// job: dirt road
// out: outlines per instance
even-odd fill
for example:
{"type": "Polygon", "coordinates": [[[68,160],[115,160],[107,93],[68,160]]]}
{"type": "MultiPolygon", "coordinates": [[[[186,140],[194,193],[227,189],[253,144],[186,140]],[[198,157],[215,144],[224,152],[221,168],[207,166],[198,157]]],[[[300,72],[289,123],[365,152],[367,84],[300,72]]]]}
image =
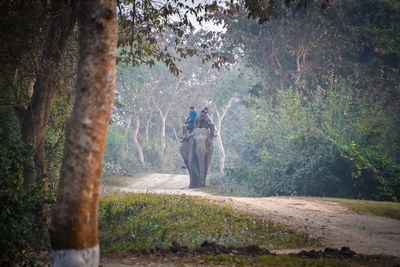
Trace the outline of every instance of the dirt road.
{"type": "MultiPolygon", "coordinates": [[[[357,213],[349,210],[341,204],[322,200],[318,198],[269,197],[265,198],[247,198],[214,196],[196,189],[189,189],[189,177],[185,175],[165,174],[152,174],[137,178],[123,178],[124,186],[116,189],[123,192],[147,192],[167,194],[180,194],[200,196],[218,204],[228,205],[235,209],[252,213],[271,220],[282,223],[292,228],[308,233],[311,237],[322,238],[323,246],[328,247],[340,248],[346,245],[359,254],[382,254],[400,257],[400,221],[378,216],[357,213]]],[[[285,254],[292,251],[279,251],[285,254]]]]}

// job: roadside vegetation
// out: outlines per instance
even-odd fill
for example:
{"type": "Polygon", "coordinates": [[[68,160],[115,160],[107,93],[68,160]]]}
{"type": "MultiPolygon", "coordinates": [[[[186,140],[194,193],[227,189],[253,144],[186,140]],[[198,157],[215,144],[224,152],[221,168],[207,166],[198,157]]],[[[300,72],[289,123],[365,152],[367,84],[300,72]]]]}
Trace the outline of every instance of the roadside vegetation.
{"type": "Polygon", "coordinates": [[[122,195],[109,195],[102,197],[100,204],[99,219],[99,240],[103,252],[136,250],[151,247],[167,247],[173,242],[192,248],[198,247],[205,241],[227,246],[241,246],[256,245],[270,249],[306,247],[318,245],[318,240],[309,239],[306,235],[284,227],[283,225],[260,219],[248,214],[238,213],[232,210],[228,205],[220,207],[200,198],[185,196],[149,194],[126,194],[122,195]]]}
{"type": "Polygon", "coordinates": [[[370,257],[360,257],[347,259],[339,258],[303,258],[296,255],[266,255],[254,257],[247,257],[232,255],[221,254],[216,256],[212,256],[204,255],[201,259],[193,260],[177,260],[178,263],[195,264],[201,264],[223,266],[261,266],[294,267],[302,266],[307,267],[307,266],[318,267],[369,267],[382,266],[380,267],[389,266],[395,266],[396,262],[392,259],[388,258],[389,259],[381,258],[373,259],[370,257]]]}
{"type": "Polygon", "coordinates": [[[148,249],[138,251],[124,252],[108,252],[102,254],[102,259],[106,262],[117,262],[123,259],[124,263],[134,266],[137,264],[146,265],[173,264],[184,265],[207,266],[260,266],[293,267],[304,266],[323,267],[327,266],[338,267],[357,267],[362,266],[373,267],[377,266],[384,267],[391,267],[400,265],[400,259],[395,257],[378,255],[371,256],[354,254],[349,248],[333,249],[303,251],[294,254],[280,255],[271,253],[258,247],[240,247],[224,248],[217,245],[207,244],[206,247],[202,247],[198,249],[190,249],[180,246],[172,246],[168,248],[148,249]],[[222,254],[221,250],[227,251],[222,254]]]}
{"type": "Polygon", "coordinates": [[[226,146],[229,156],[224,174],[213,180],[213,185],[221,191],[234,194],[258,196],[289,195],[332,197],[392,201],[400,201],[400,187],[399,84],[400,51],[399,42],[399,26],[400,10],[394,1],[369,1],[336,1],[334,7],[322,12],[318,4],[297,13],[290,9],[280,12],[278,18],[262,25],[241,16],[246,10],[238,11],[238,17],[224,17],[227,28],[225,38],[232,44],[241,45],[246,63],[254,68],[261,77],[258,84],[249,88],[248,95],[240,100],[254,116],[239,116],[240,120],[229,122],[244,131],[223,132],[224,135],[235,136],[235,141],[226,146]]]}
{"type": "Polygon", "coordinates": [[[391,218],[395,219],[400,220],[400,203],[396,202],[379,201],[357,200],[351,199],[329,198],[323,198],[323,200],[332,201],[341,203],[350,209],[357,212],[367,213],[391,218]]]}

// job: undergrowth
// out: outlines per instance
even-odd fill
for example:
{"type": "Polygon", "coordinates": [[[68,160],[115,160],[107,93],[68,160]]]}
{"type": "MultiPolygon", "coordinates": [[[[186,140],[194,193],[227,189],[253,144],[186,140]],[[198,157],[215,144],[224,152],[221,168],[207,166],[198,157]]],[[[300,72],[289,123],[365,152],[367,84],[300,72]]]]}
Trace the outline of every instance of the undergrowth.
{"type": "Polygon", "coordinates": [[[220,207],[200,198],[185,196],[149,194],[127,194],[123,195],[110,195],[102,197],[100,202],[99,219],[99,241],[103,252],[114,251],[136,250],[151,247],[167,247],[174,241],[190,248],[198,247],[204,241],[210,241],[227,246],[236,246],[257,245],[270,249],[303,247],[317,244],[317,240],[311,240],[305,235],[286,228],[283,225],[264,220],[258,219],[252,215],[234,212],[228,206],[220,207]]]}

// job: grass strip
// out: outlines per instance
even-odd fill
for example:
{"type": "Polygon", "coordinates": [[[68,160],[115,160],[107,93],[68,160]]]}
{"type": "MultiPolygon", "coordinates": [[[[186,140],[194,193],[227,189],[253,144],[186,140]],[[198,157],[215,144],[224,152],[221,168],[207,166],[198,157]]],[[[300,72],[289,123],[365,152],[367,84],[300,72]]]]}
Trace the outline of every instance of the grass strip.
{"type": "MultiPolygon", "coordinates": [[[[349,259],[343,258],[302,258],[295,255],[265,255],[254,257],[246,257],[235,255],[222,254],[215,256],[204,255],[200,258],[190,259],[176,259],[175,262],[182,264],[199,264],[209,266],[254,266],[295,267],[302,266],[306,267],[310,266],[317,267],[359,267],[363,266],[374,267],[379,266],[381,267],[398,266],[399,262],[399,258],[385,257],[375,257],[358,256],[349,259]]],[[[161,263],[166,263],[170,261],[165,260],[161,263]]]]}
{"type": "Polygon", "coordinates": [[[379,201],[361,200],[348,199],[336,198],[321,198],[327,201],[332,201],[340,203],[344,205],[348,208],[353,211],[372,214],[391,218],[395,219],[400,220],[400,203],[396,202],[379,201]]]}
{"type": "Polygon", "coordinates": [[[270,249],[294,248],[318,245],[318,241],[309,238],[306,234],[298,233],[279,224],[257,218],[252,215],[233,211],[229,206],[221,207],[199,198],[191,196],[164,195],[156,194],[137,194],[132,193],[121,195],[108,195],[101,198],[99,213],[99,241],[103,252],[135,250],[151,247],[168,247],[173,241],[190,248],[196,248],[206,240],[227,246],[241,246],[256,245],[270,249]]]}

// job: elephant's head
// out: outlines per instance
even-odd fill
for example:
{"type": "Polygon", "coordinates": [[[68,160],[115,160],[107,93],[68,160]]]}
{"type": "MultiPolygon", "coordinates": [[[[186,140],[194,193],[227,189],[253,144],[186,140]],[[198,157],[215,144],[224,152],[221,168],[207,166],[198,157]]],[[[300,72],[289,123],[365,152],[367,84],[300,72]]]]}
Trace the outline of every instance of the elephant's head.
{"type": "Polygon", "coordinates": [[[205,186],[206,177],[211,159],[213,151],[213,147],[212,138],[208,129],[202,128],[196,128],[188,137],[186,141],[183,142],[180,148],[180,152],[183,158],[190,175],[190,187],[200,187],[205,186]]]}

